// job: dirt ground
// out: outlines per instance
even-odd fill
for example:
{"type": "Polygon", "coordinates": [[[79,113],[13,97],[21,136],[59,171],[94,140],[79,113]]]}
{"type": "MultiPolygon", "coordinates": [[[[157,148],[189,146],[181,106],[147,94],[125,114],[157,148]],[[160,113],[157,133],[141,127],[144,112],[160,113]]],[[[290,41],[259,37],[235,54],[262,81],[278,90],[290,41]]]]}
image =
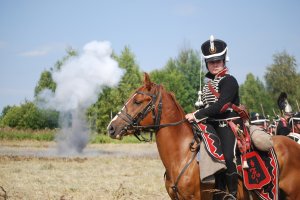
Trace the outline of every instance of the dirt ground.
{"type": "Polygon", "coordinates": [[[55,143],[24,141],[20,142],[4,141],[0,141],[0,199],[19,200],[19,199],[38,200],[106,200],[129,199],[136,200],[140,199],[159,200],[169,199],[165,189],[163,180],[164,168],[158,155],[155,143],[139,144],[106,144],[88,145],[81,154],[68,156],[61,155],[57,155],[55,149],[55,143]]]}

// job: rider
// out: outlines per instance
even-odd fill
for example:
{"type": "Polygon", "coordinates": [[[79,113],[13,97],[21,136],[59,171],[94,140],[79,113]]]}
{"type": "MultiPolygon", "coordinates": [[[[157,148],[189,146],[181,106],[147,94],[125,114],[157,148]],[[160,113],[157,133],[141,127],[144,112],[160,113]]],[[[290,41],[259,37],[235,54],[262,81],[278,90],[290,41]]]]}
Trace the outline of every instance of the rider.
{"type": "MultiPolygon", "coordinates": [[[[226,66],[227,56],[226,58],[227,50],[227,45],[223,40],[215,39],[211,35],[210,39],[203,43],[201,48],[208,72],[205,77],[209,80],[204,86],[202,90],[202,94],[203,106],[198,110],[192,113],[186,114],[186,119],[190,122],[196,121],[197,122],[207,119],[205,123],[213,127],[214,133],[220,138],[221,146],[225,159],[227,169],[225,171],[215,174],[215,188],[219,190],[226,191],[226,186],[227,186],[229,193],[236,198],[237,192],[238,178],[237,169],[235,161],[235,154],[236,138],[232,130],[227,124],[227,120],[236,119],[234,122],[240,121],[237,113],[230,108],[232,104],[239,106],[240,102],[239,95],[239,86],[237,81],[233,76],[228,73],[228,69],[226,66]]],[[[214,194],[214,199],[219,199],[218,194],[214,194]]]]}
{"type": "Polygon", "coordinates": [[[266,131],[267,131],[269,122],[269,119],[268,119],[262,115],[258,113],[253,113],[250,119],[250,123],[251,125],[255,125],[265,130],[266,131]]]}
{"type": "Polygon", "coordinates": [[[300,134],[300,112],[298,112],[294,114],[290,121],[290,123],[292,127],[292,132],[300,134]]]}
{"type": "Polygon", "coordinates": [[[269,125],[268,127],[268,131],[267,132],[272,135],[276,135],[276,132],[278,121],[276,118],[274,119],[273,120],[269,125]]]}
{"type": "Polygon", "coordinates": [[[289,124],[291,128],[291,131],[287,136],[295,141],[299,144],[300,144],[300,113],[298,112],[294,114],[289,120],[289,124]]]}
{"type": "Polygon", "coordinates": [[[276,132],[277,135],[283,135],[287,136],[291,131],[291,126],[289,125],[289,121],[293,114],[292,109],[290,105],[287,100],[287,94],[284,92],[282,92],[279,96],[277,102],[278,106],[282,113],[282,117],[280,117],[277,127],[276,132]]]}

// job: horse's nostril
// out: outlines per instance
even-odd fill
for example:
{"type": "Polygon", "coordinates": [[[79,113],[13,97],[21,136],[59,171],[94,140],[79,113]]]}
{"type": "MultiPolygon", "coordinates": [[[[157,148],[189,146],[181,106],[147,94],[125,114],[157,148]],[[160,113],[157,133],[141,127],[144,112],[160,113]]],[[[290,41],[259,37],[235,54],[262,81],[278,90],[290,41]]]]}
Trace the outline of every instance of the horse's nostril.
{"type": "Polygon", "coordinates": [[[108,131],[109,135],[114,135],[115,131],[114,127],[110,125],[108,128],[108,131]]]}

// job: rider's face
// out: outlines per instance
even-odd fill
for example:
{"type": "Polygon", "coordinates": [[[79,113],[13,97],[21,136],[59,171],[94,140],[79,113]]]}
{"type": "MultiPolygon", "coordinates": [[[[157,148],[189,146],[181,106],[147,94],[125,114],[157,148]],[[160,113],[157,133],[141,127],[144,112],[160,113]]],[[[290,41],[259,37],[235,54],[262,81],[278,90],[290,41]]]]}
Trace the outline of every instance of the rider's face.
{"type": "Polygon", "coordinates": [[[218,60],[216,61],[211,61],[207,62],[207,66],[210,73],[214,75],[218,74],[219,72],[223,70],[225,66],[224,65],[224,61],[222,60],[218,60]]]}

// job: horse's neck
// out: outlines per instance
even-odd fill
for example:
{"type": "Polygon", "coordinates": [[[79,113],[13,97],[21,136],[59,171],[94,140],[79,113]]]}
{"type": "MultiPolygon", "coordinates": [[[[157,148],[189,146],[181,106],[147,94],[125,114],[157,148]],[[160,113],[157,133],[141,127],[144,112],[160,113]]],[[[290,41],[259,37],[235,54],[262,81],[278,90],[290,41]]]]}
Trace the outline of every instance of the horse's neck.
{"type": "MultiPolygon", "coordinates": [[[[182,162],[186,163],[186,160],[189,159],[189,155],[190,151],[189,146],[193,139],[192,130],[187,122],[185,122],[175,126],[171,126],[165,127],[159,130],[156,134],[156,141],[158,150],[162,161],[166,169],[169,169],[173,167],[179,167],[182,162]]],[[[172,97],[164,97],[163,100],[163,109],[161,119],[161,124],[164,124],[178,122],[184,119],[185,116],[178,104],[173,101],[172,97]]]]}

